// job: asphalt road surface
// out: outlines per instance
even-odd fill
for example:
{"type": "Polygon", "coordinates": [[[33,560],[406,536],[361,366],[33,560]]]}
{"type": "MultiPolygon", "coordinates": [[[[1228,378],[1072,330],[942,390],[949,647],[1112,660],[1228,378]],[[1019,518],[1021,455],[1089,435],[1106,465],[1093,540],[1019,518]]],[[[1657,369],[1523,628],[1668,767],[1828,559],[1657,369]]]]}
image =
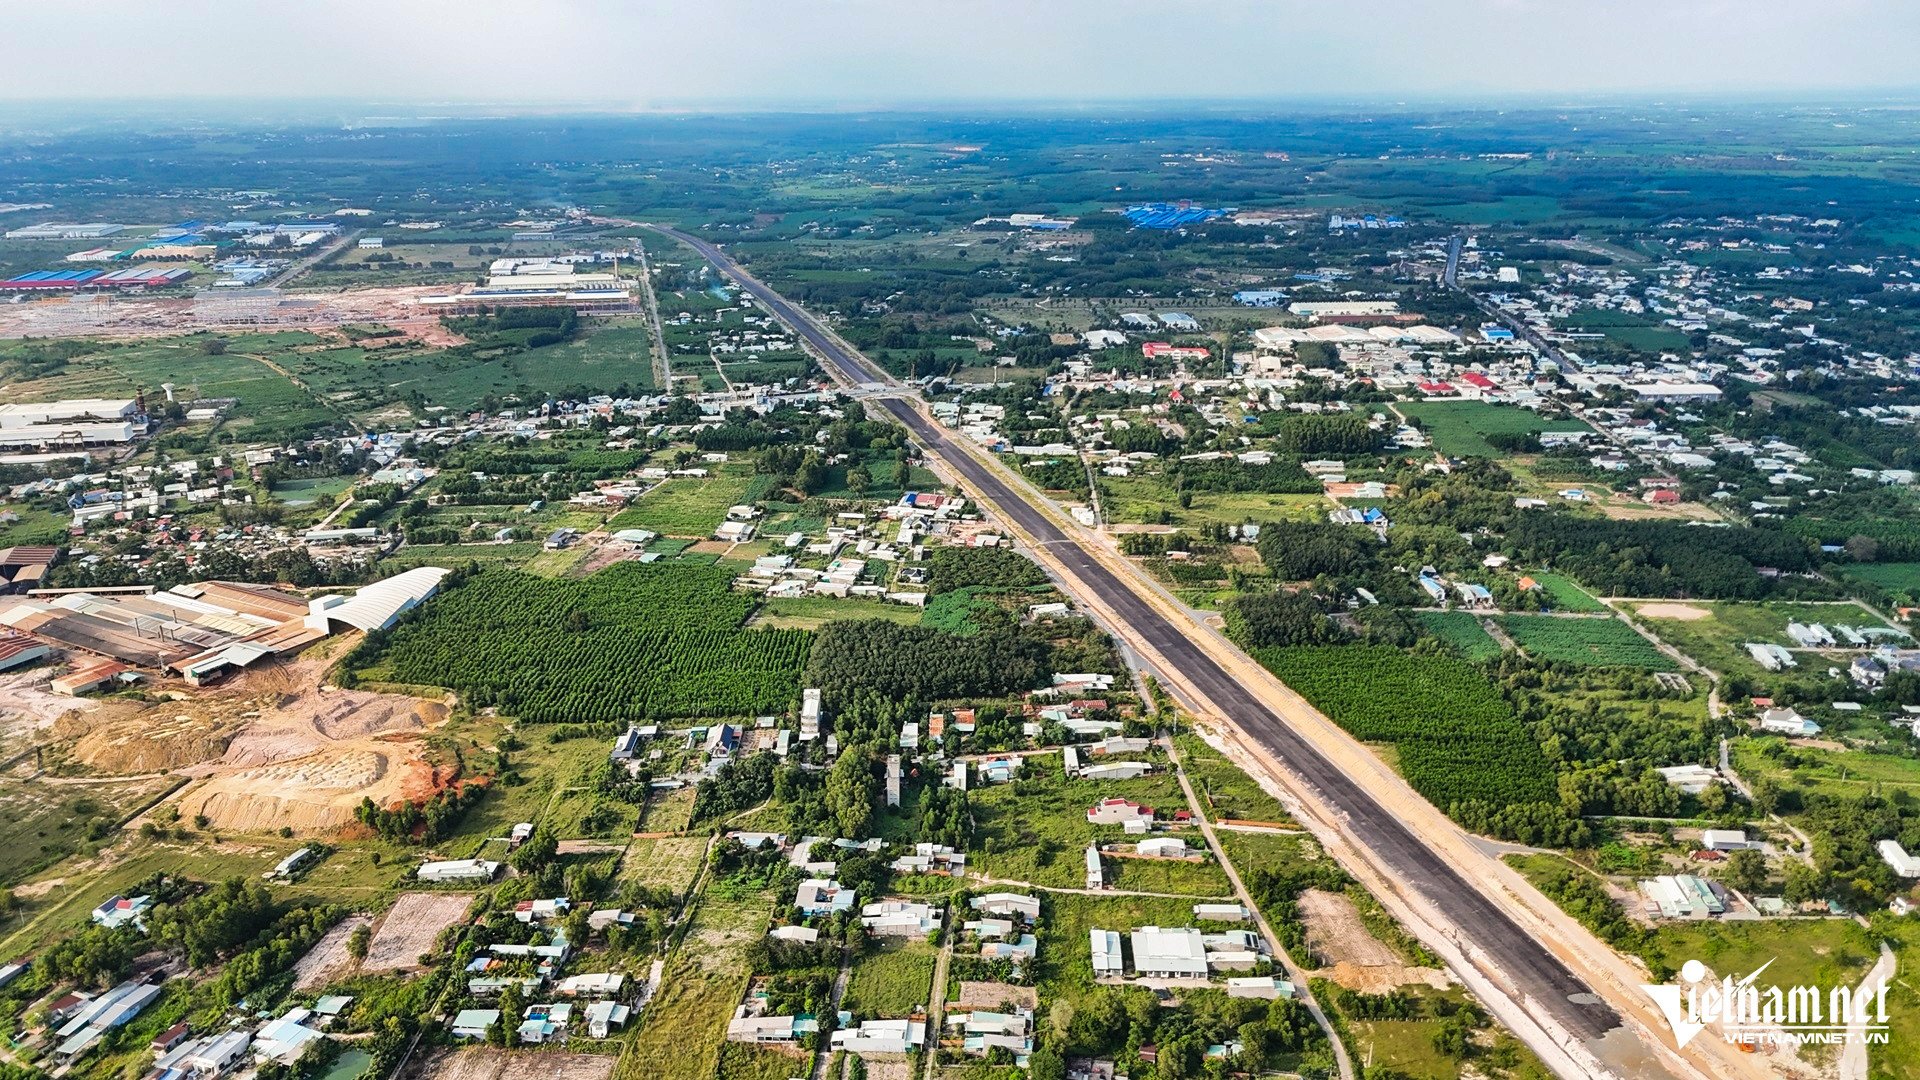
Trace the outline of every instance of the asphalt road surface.
{"type": "MultiPolygon", "coordinates": [[[[877,402],[945,463],[1065,565],[1254,740],[1314,789],[1321,800],[1347,820],[1350,829],[1404,885],[1422,896],[1450,921],[1461,939],[1488,956],[1519,992],[1539,1003],[1569,1034],[1587,1041],[1623,1025],[1617,1013],[1572,972],[1381,805],[1239,683],[1181,630],[1148,604],[1053,522],[905,400],[881,398],[877,402]]],[[[779,294],[740,273],[732,260],[709,243],[683,233],[671,232],[733,277],[854,383],[891,381],[849,352],[779,294]]]]}

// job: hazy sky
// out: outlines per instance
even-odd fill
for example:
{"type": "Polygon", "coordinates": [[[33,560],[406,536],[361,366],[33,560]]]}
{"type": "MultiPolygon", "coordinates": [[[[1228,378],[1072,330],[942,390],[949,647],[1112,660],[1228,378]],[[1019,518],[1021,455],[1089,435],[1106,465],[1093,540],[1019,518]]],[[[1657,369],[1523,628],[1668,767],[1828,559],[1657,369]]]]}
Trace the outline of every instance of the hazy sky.
{"type": "Polygon", "coordinates": [[[1920,3],[1904,0],[1163,0],[510,0],[80,0],[73,2],[4,1],[0,99],[231,97],[587,104],[614,111],[720,103],[863,107],[969,100],[1056,101],[1351,96],[1468,97],[1720,91],[1780,96],[1902,91],[1920,86],[1912,58],[1920,37],[1920,3]]]}

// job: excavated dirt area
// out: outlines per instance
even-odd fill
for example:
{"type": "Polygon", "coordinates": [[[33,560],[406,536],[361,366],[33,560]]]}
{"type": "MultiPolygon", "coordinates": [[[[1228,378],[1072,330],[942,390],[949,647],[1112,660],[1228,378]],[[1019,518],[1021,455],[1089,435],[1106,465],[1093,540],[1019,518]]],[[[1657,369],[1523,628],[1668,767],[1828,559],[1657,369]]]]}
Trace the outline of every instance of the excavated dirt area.
{"type": "Polygon", "coordinates": [[[1348,896],[1309,888],[1299,898],[1300,911],[1308,926],[1308,949],[1327,966],[1314,974],[1331,979],[1343,987],[1365,993],[1382,993],[1402,985],[1423,984],[1442,989],[1451,984],[1451,976],[1443,970],[1406,965],[1392,949],[1373,935],[1348,896]]]}
{"type": "Polygon", "coordinates": [[[317,687],[323,664],[317,660],[295,662],[247,674],[233,684],[232,695],[255,705],[244,713],[245,723],[226,743],[218,757],[179,770],[205,780],[185,790],[179,804],[182,817],[206,816],[215,829],[249,832],[275,831],[285,827],[300,833],[318,833],[352,823],[354,808],[366,797],[382,805],[427,798],[435,791],[435,771],[426,760],[421,734],[447,719],[447,705],[404,696],[317,687]]]}
{"type": "Polygon", "coordinates": [[[45,665],[39,665],[28,669],[0,674],[0,739],[20,737],[30,738],[50,728],[63,716],[90,711],[97,704],[50,692],[49,685],[55,669],[45,665]]]}

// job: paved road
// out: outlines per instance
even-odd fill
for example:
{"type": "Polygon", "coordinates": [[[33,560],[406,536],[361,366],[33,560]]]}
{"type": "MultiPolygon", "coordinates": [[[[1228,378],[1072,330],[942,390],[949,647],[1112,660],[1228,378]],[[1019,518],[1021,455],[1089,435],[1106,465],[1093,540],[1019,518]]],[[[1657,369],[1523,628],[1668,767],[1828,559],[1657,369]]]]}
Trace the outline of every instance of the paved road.
{"type": "Polygon", "coordinates": [[[1217,835],[1207,807],[1202,805],[1184,768],[1177,743],[1171,738],[1163,741],[1189,809],[1207,844],[1231,885],[1239,902],[1251,915],[1257,930],[1296,989],[1297,997],[1327,1036],[1342,1080],[1351,1080],[1356,1074],[1351,1055],[1313,993],[1307,974],[1295,962],[1255,901],[1217,835]]]}
{"type": "Polygon", "coordinates": [[[1558,366],[1563,374],[1574,374],[1580,370],[1566,355],[1525,322],[1509,314],[1482,297],[1462,288],[1458,281],[1458,268],[1463,242],[1463,238],[1457,235],[1450,238],[1447,259],[1442,279],[1444,286],[1464,293],[1490,318],[1512,330],[1518,337],[1531,343],[1558,366]]]}
{"type": "MultiPolygon", "coordinates": [[[[876,396],[874,400],[967,483],[1039,542],[1087,589],[1103,601],[1247,735],[1309,787],[1322,803],[1344,818],[1347,829],[1405,887],[1445,915],[1460,939],[1491,959],[1516,988],[1575,1038],[1595,1041],[1624,1025],[1614,1009],[1400,820],[1189,638],[1183,628],[1169,621],[1043,512],[1027,501],[978,458],[956,445],[948,434],[903,399],[876,396]]],[[[672,232],[734,278],[853,383],[889,381],[792,304],[743,272],[720,250],[695,236],[672,232]]]]}

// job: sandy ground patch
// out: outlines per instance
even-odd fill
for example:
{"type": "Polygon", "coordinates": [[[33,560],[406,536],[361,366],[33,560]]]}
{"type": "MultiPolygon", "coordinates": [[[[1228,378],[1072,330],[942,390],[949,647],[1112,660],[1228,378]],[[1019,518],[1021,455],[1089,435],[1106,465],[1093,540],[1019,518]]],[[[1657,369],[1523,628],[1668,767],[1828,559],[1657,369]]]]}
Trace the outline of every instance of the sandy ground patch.
{"type": "Polygon", "coordinates": [[[1031,1009],[1037,1007],[1037,990],[1033,988],[993,982],[963,982],[959,984],[960,992],[956,1008],[981,1009],[993,1009],[1003,1003],[1009,1002],[1031,1009]]]}
{"type": "Polygon", "coordinates": [[[1314,956],[1331,965],[1345,962],[1365,966],[1399,965],[1400,960],[1390,947],[1376,939],[1366,927],[1352,901],[1344,895],[1309,888],[1299,898],[1301,913],[1308,926],[1308,946],[1314,956]]]}
{"type": "Polygon", "coordinates": [[[542,1080],[608,1080],[618,1059],[614,1056],[556,1052],[521,1048],[512,1054],[492,1047],[468,1047],[421,1056],[418,1064],[408,1070],[408,1075],[419,1080],[503,1080],[521,1077],[538,1077],[542,1080]]]}
{"type": "Polygon", "coordinates": [[[24,670],[0,674],[0,738],[15,736],[30,736],[49,727],[62,716],[74,712],[87,712],[97,707],[97,703],[55,694],[48,687],[56,669],[45,664],[24,670]]]}
{"type": "Polygon", "coordinates": [[[431,950],[436,938],[444,928],[462,919],[472,901],[472,893],[407,893],[401,895],[378,924],[361,969],[364,974],[419,968],[419,956],[431,950]]]}
{"type": "Polygon", "coordinates": [[[346,973],[353,964],[347,949],[348,940],[356,928],[372,925],[374,921],[370,916],[354,915],[338,923],[297,962],[294,969],[296,990],[309,990],[322,986],[346,973]]]}
{"type": "Polygon", "coordinates": [[[1452,978],[1445,970],[1410,966],[1366,927],[1352,901],[1345,895],[1310,889],[1302,893],[1298,902],[1308,928],[1308,948],[1324,966],[1314,974],[1325,977],[1349,989],[1365,993],[1382,993],[1399,986],[1422,984],[1442,989],[1452,984],[1452,978]]]}
{"type": "Polygon", "coordinates": [[[1645,618],[1681,621],[1696,621],[1712,618],[1711,610],[1693,605],[1681,603],[1651,603],[1642,605],[1635,609],[1635,613],[1645,618]]]}
{"type": "Polygon", "coordinates": [[[249,672],[235,682],[229,701],[243,701],[253,706],[240,714],[244,725],[227,740],[219,757],[179,770],[207,781],[183,793],[179,804],[183,817],[207,816],[217,828],[234,831],[274,831],[284,827],[310,834],[352,824],[354,810],[365,797],[383,806],[430,797],[439,779],[425,757],[422,733],[444,722],[450,711],[445,703],[401,695],[324,688],[319,685],[325,662],[315,657],[249,672]]]}

